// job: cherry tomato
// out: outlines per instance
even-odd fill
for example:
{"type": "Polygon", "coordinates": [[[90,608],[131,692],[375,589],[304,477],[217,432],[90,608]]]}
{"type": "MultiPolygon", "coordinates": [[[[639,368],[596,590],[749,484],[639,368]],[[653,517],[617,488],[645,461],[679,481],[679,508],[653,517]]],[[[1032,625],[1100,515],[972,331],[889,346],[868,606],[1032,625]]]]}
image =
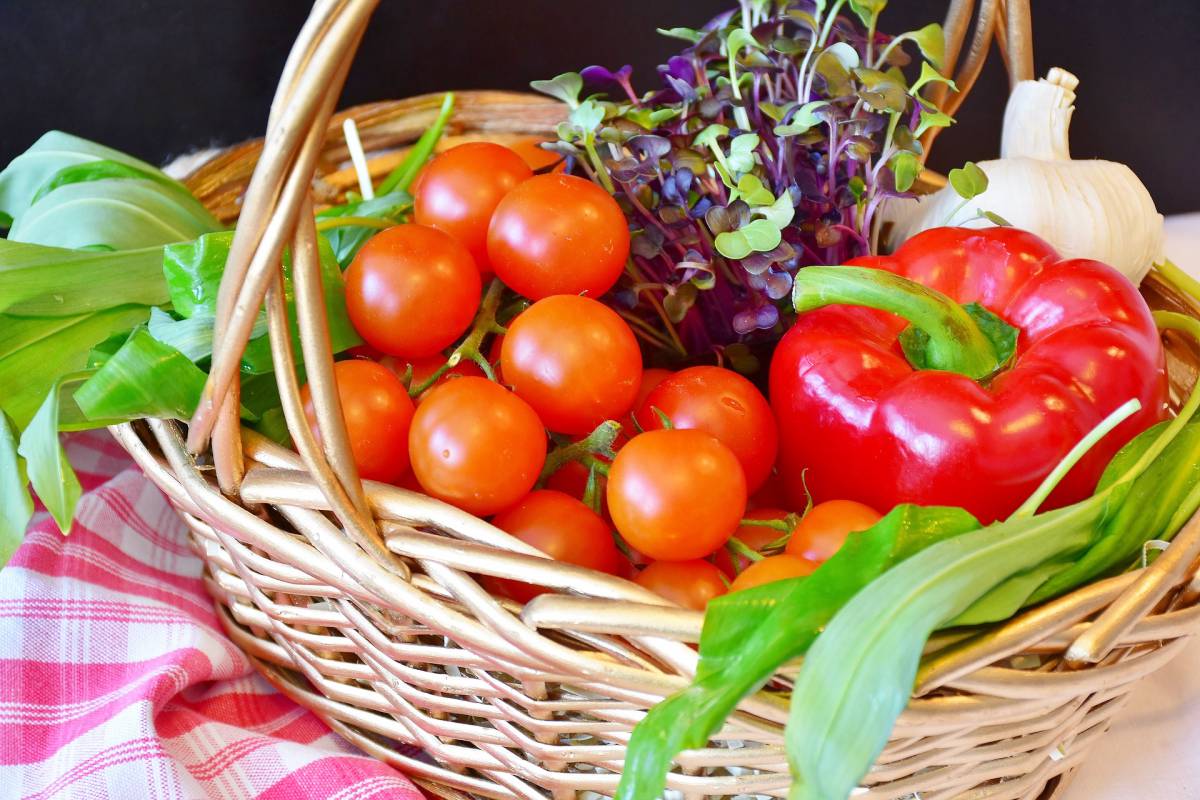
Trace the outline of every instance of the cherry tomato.
{"type": "Polygon", "coordinates": [[[642,402],[634,414],[644,430],[661,429],[664,423],[654,409],[663,412],[676,429],[697,429],[714,436],[733,451],[745,472],[747,487],[752,494],[764,484],[772,469],[778,451],[778,435],[775,420],[767,400],[750,381],[733,371],[716,366],[698,366],[679,371],[659,384],[642,402]]]}
{"type": "Polygon", "coordinates": [[[501,145],[488,142],[471,142],[456,146],[437,156],[422,171],[421,180],[414,194],[414,218],[417,223],[434,227],[444,231],[463,244],[470,253],[481,272],[491,272],[487,255],[487,232],[494,211],[503,197],[519,184],[532,176],[532,170],[520,155],[501,145]]]}
{"type": "MultiPolygon", "coordinates": [[[[764,546],[782,537],[784,533],[776,528],[760,525],[749,525],[743,524],[734,532],[733,536],[753,550],[761,552],[764,546]]],[[[743,571],[753,562],[745,556],[732,553],[727,546],[715,552],[714,562],[724,573],[732,577],[743,571]]],[[[743,519],[756,520],[785,520],[788,516],[788,512],[777,508],[760,508],[746,512],[743,519]]]]}
{"type": "Polygon", "coordinates": [[[629,252],[630,236],[624,214],[612,196],[591,181],[571,175],[553,173],[533,177],[517,186],[497,206],[488,231],[488,257],[498,277],[516,292],[534,300],[559,294],[599,297],[613,286],[623,271],[629,252]]]}
{"type": "Polygon", "coordinates": [[[442,231],[421,225],[405,224],[384,230],[374,236],[362,247],[345,273],[347,310],[354,327],[370,345],[387,354],[410,358],[436,355],[464,333],[471,324],[480,303],[481,280],[471,256],[460,244],[442,231]]]}
{"type": "Polygon", "coordinates": [[[670,370],[659,368],[648,368],[643,370],[642,376],[637,395],[633,404],[631,412],[623,417],[620,421],[622,426],[622,434],[626,439],[641,432],[635,422],[633,412],[637,410],[651,391],[674,373],[670,370]]]}
{"type": "Polygon", "coordinates": [[[789,505],[787,488],[778,469],[773,469],[762,486],[750,497],[749,504],[750,508],[774,508],[789,505]]]}
{"type": "Polygon", "coordinates": [[[545,432],[536,414],[529,405],[500,385],[482,378],[462,377],[435,387],[416,409],[408,444],[413,471],[419,483],[428,494],[480,516],[495,513],[513,504],[531,490],[544,463],[547,443],[545,432]]]}
{"type": "Polygon", "coordinates": [[[563,157],[558,153],[545,149],[540,146],[545,140],[538,137],[526,137],[510,143],[508,147],[521,156],[531,170],[535,171],[556,164],[552,172],[564,172],[566,166],[563,157]]]}
{"type": "MultiPolygon", "coordinates": [[[[334,363],[333,371],[352,455],[360,477],[394,484],[408,469],[407,441],[414,413],[413,404],[403,386],[393,373],[375,362],[356,359],[334,363]]],[[[309,386],[305,385],[300,392],[304,412],[316,439],[321,442],[309,386]]]]}
{"type": "Polygon", "coordinates": [[[636,577],[635,582],[682,607],[699,611],[703,611],[711,599],[726,593],[727,586],[722,572],[710,562],[702,559],[695,559],[686,561],[655,561],[648,566],[636,577]]]}
{"type": "Polygon", "coordinates": [[[530,403],[550,430],[562,433],[587,434],[603,421],[620,417],[630,410],[636,397],[642,373],[641,356],[636,339],[629,327],[616,313],[598,301],[584,297],[564,295],[545,298],[533,304],[510,323],[501,349],[501,362],[504,379],[520,397],[530,403]]]}
{"type": "Polygon", "coordinates": [[[765,558],[752,564],[738,575],[729,588],[730,593],[785,579],[809,575],[817,568],[818,564],[801,557],[785,553],[765,558]]]}
{"type": "MultiPolygon", "coordinates": [[[[382,359],[380,363],[392,371],[398,377],[403,379],[411,365],[410,388],[422,385],[439,369],[446,363],[447,357],[440,353],[435,355],[411,360],[399,359],[389,356],[382,359]]],[[[414,402],[419,403],[434,387],[453,379],[466,376],[486,377],[482,370],[471,360],[464,359],[441,375],[434,384],[420,394],[414,402]]]]}
{"type": "MultiPolygon", "coordinates": [[[[539,490],[529,494],[514,506],[498,514],[493,520],[494,525],[542,551],[557,560],[611,574],[618,574],[622,559],[608,527],[603,520],[578,500],[560,492],[549,490],[539,490]]],[[[523,603],[551,590],[526,583],[507,579],[495,579],[491,582],[502,594],[523,603]]]]}
{"type": "Polygon", "coordinates": [[[786,552],[819,563],[828,559],[841,547],[849,533],[869,529],[881,519],[881,515],[869,506],[851,500],[831,500],[814,505],[795,528],[786,548],[786,552]]]}
{"type": "Polygon", "coordinates": [[[681,561],[705,557],[723,545],[738,526],[746,501],[745,478],[736,458],[728,448],[710,435],[695,430],[658,430],[637,435],[619,451],[610,468],[606,492],[609,509],[616,527],[629,544],[652,559],[681,561]]]}

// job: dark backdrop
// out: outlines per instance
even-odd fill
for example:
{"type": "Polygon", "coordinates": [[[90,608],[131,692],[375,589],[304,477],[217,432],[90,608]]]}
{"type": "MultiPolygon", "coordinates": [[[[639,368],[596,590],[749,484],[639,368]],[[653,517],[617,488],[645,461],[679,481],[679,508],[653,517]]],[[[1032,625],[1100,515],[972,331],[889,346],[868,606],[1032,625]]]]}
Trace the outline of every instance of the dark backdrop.
{"type": "MultiPolygon", "coordinates": [[[[270,97],[288,49],[309,7],[300,0],[0,0],[0,74],[4,85],[0,125],[0,164],[6,163],[48,128],[62,128],[157,162],[199,146],[237,141],[262,132],[270,97]]],[[[524,88],[530,80],[597,63],[613,67],[632,62],[643,89],[657,79],[653,68],[681,44],[655,34],[655,26],[698,25],[734,0],[382,0],[349,79],[341,105],[454,88],[524,88]]],[[[1082,78],[1071,142],[1075,157],[1101,157],[1128,163],[1144,180],[1164,213],[1200,210],[1198,142],[1200,102],[1196,73],[1200,43],[1200,0],[1033,0],[1037,73],[1063,65],[1082,78]]],[[[998,56],[993,56],[982,80],[960,113],[960,123],[940,138],[932,163],[941,169],[996,154],[1006,83],[998,56]]],[[[882,19],[881,29],[897,33],[943,17],[946,0],[893,0],[882,19]]]]}

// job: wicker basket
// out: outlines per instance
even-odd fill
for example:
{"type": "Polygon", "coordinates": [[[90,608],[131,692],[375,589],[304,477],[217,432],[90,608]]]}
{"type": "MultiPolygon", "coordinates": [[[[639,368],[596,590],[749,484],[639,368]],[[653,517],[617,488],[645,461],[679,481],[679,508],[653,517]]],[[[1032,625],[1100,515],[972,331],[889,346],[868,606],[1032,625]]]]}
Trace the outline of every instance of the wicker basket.
{"type": "MultiPolygon", "coordinates": [[[[440,96],[357,107],[331,120],[331,111],[373,3],[318,1],[285,69],[265,140],[229,150],[191,176],[187,183],[217,215],[240,220],[222,288],[217,346],[206,398],[189,428],[158,420],[113,428],[114,434],[181,513],[207,566],[206,580],[228,633],[273,683],[367,752],[395,765],[440,795],[535,798],[614,791],[631,728],[659,698],[682,687],[694,669],[701,614],[676,608],[633,583],[552,561],[480,519],[414,492],[357,479],[334,390],[315,252],[312,204],[330,201],[354,184],[339,123],[344,115],[356,119],[375,172],[384,173],[434,117],[440,96]],[[282,449],[237,424],[237,361],[264,297],[284,409],[299,452],[282,449]],[[301,414],[280,279],[280,250],[292,248],[297,316],[325,449],[316,445],[301,414]],[[473,575],[500,575],[571,592],[540,597],[524,608],[483,591],[473,575]],[[422,748],[433,760],[412,758],[402,743],[422,748]]],[[[1193,519],[1151,567],[1084,587],[969,641],[932,641],[914,698],[896,726],[888,747],[865,780],[863,798],[1047,798],[1057,796],[1139,679],[1166,664],[1200,623],[1200,523],[1193,519]]],[[[683,752],[668,783],[685,797],[787,794],[789,778],[783,744],[788,670],[766,691],[746,700],[706,749],[683,752]]],[[[563,113],[556,103],[525,94],[461,92],[446,146],[466,138],[548,135],[563,113]]],[[[1179,338],[1167,339],[1174,402],[1196,382],[1200,352],[1179,338]]],[[[1155,308],[1197,311],[1152,278],[1144,291],[1155,308]]]]}

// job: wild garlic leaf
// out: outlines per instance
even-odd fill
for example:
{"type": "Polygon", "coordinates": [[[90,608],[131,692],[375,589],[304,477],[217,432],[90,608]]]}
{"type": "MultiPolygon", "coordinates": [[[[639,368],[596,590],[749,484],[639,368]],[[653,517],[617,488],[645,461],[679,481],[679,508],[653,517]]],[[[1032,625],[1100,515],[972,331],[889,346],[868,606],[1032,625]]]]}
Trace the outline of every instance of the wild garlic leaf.
{"type": "Polygon", "coordinates": [[[68,462],[59,437],[58,423],[59,411],[59,393],[61,385],[74,377],[69,375],[65,378],[54,382],[38,410],[21,435],[18,450],[19,455],[25,459],[29,481],[63,534],[69,533],[77,504],[82,492],[78,478],[68,462]]]}
{"type": "Polygon", "coordinates": [[[581,75],[576,72],[565,72],[549,80],[534,80],[529,84],[534,90],[554,97],[574,108],[579,105],[579,95],[583,87],[583,81],[581,75]]]}
{"type": "MultiPolygon", "coordinates": [[[[323,220],[344,217],[356,217],[376,219],[399,223],[412,206],[412,197],[405,191],[395,191],[372,199],[342,204],[325,209],[315,215],[318,220],[323,220]]],[[[338,262],[344,268],[348,267],[362,245],[376,233],[379,229],[363,226],[340,226],[323,231],[322,235],[329,241],[338,262]]]]}
{"type": "Polygon", "coordinates": [[[21,542],[34,510],[33,502],[27,487],[28,480],[24,461],[18,455],[15,429],[7,415],[0,411],[0,567],[4,566],[21,542]]]}
{"type": "MultiPolygon", "coordinates": [[[[31,201],[31,205],[35,205],[40,199],[61,186],[103,179],[125,179],[150,181],[176,193],[184,201],[199,204],[183,184],[169,177],[160,171],[142,169],[120,161],[109,159],[102,159],[94,161],[66,166],[55,173],[36,191],[31,201]]],[[[213,223],[218,224],[214,218],[213,223]]]]}
{"type": "Polygon", "coordinates": [[[975,162],[967,162],[963,167],[954,169],[949,172],[948,179],[950,184],[957,194],[965,200],[970,200],[984,193],[988,186],[988,179],[984,171],[975,162]]]}
{"type": "Polygon", "coordinates": [[[75,402],[88,418],[108,420],[131,419],[150,417],[188,419],[196,408],[207,376],[179,351],[157,340],[145,328],[138,328],[121,348],[74,392],[75,402]]]}
{"type": "Polygon", "coordinates": [[[114,252],[87,252],[0,239],[0,312],[14,315],[46,317],[71,316],[127,304],[159,305],[167,302],[169,296],[162,272],[163,249],[157,246],[114,252]]]}

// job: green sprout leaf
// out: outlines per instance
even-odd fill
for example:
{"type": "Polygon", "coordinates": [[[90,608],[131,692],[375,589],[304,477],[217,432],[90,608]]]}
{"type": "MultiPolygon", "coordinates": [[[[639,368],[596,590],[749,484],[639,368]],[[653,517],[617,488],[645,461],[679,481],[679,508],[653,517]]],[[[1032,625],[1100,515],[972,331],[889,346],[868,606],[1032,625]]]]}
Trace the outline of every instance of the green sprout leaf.
{"type": "Polygon", "coordinates": [[[957,86],[953,80],[942,75],[938,71],[930,62],[922,62],[920,75],[909,89],[909,93],[915,97],[926,84],[938,82],[946,84],[952,91],[957,91],[957,86]]]}
{"type": "Polygon", "coordinates": [[[759,177],[751,173],[747,173],[740,178],[736,186],[731,190],[729,200],[731,204],[734,200],[741,199],[752,207],[759,206],[768,206],[775,202],[775,197],[763,184],[759,177]]]}
{"type": "Polygon", "coordinates": [[[914,138],[919,138],[926,130],[936,127],[947,127],[954,123],[954,119],[932,105],[918,98],[921,106],[919,123],[917,128],[913,133],[914,138]]]}
{"type": "Polygon", "coordinates": [[[970,200],[982,194],[988,187],[988,178],[982,169],[973,162],[968,162],[961,168],[952,169],[948,174],[949,183],[957,194],[965,200],[970,200]]]}
{"type": "Polygon", "coordinates": [[[606,112],[602,105],[591,99],[582,102],[571,111],[569,121],[581,131],[588,132],[596,130],[604,120],[606,112]]]}
{"type": "Polygon", "coordinates": [[[785,191],[768,206],[754,208],[753,213],[761,215],[766,220],[776,227],[781,230],[792,222],[795,212],[795,208],[792,203],[789,193],[785,191]]]}
{"type": "Polygon", "coordinates": [[[696,135],[693,141],[694,145],[700,147],[711,147],[718,146],[718,140],[723,137],[727,136],[729,132],[729,128],[723,125],[714,123],[709,125],[696,135]]]}
{"type": "Polygon", "coordinates": [[[75,376],[69,376],[53,383],[41,406],[21,436],[18,451],[26,462],[30,482],[62,533],[69,533],[77,504],[82,492],[78,478],[68,462],[59,438],[59,394],[61,385],[75,376]]]}
{"type": "Polygon", "coordinates": [[[662,35],[667,37],[682,40],[694,44],[698,42],[705,37],[706,32],[694,29],[683,27],[675,27],[667,29],[658,28],[657,32],[662,35]]]}
{"type": "Polygon", "coordinates": [[[778,246],[782,238],[780,229],[768,219],[762,218],[751,221],[737,230],[719,234],[714,241],[717,250],[724,256],[735,260],[744,258],[753,252],[767,252],[778,246]]]}
{"type": "Polygon", "coordinates": [[[857,203],[862,202],[866,189],[865,181],[859,176],[854,176],[848,183],[848,188],[854,197],[857,203]]]}
{"type": "Polygon", "coordinates": [[[33,501],[27,489],[27,478],[25,464],[17,452],[17,440],[12,422],[5,413],[0,412],[0,568],[7,562],[20,543],[34,510],[33,501]]]}
{"type": "Polygon", "coordinates": [[[815,113],[821,108],[831,104],[826,100],[807,102],[797,109],[789,124],[775,127],[773,132],[779,136],[790,136],[802,134],[821,123],[822,119],[815,113]]]}
{"type": "Polygon", "coordinates": [[[871,110],[879,112],[902,112],[907,104],[907,96],[904,85],[885,73],[873,69],[860,67],[852,70],[862,87],[857,94],[871,110]]]}
{"type": "Polygon", "coordinates": [[[1012,227],[1012,223],[1005,219],[1005,218],[994,212],[985,210],[981,210],[980,215],[997,226],[1002,227],[1012,227]]]}
{"type": "Polygon", "coordinates": [[[943,66],[944,56],[945,38],[942,26],[937,23],[931,23],[916,31],[911,32],[905,36],[915,42],[926,59],[939,69],[943,66]]]}
{"type": "Polygon", "coordinates": [[[916,154],[906,150],[895,154],[890,161],[890,166],[893,172],[897,191],[906,192],[912,187],[921,170],[921,164],[916,154]]]}
{"type": "Polygon", "coordinates": [[[760,143],[760,137],[752,132],[735,137],[730,144],[730,150],[727,160],[730,168],[736,172],[741,173],[749,172],[755,165],[754,151],[760,143]]]}
{"type": "Polygon", "coordinates": [[[534,80],[529,84],[534,90],[556,98],[573,108],[579,106],[579,95],[583,87],[583,81],[581,75],[576,72],[566,72],[548,80],[534,80]]]}
{"type": "Polygon", "coordinates": [[[870,26],[873,19],[877,18],[880,13],[887,6],[887,0],[849,0],[849,5],[852,11],[857,15],[864,25],[870,26]]]}

